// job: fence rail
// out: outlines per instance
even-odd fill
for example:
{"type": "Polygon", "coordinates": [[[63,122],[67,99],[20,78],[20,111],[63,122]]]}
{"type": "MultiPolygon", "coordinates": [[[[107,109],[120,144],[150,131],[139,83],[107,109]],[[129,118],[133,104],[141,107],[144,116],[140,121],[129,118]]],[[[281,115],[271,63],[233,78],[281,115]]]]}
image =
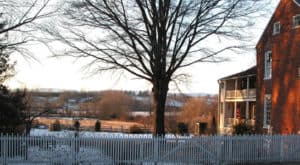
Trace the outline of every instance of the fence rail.
{"type": "Polygon", "coordinates": [[[135,164],[139,165],[146,164],[198,164],[235,164],[269,162],[300,162],[300,135],[292,135],[284,136],[280,135],[268,136],[257,136],[213,136],[189,138],[147,138],[143,137],[129,138],[80,138],[37,137],[21,136],[0,136],[0,163],[3,164],[52,164],[101,164],[105,165],[126,164],[135,164]]]}

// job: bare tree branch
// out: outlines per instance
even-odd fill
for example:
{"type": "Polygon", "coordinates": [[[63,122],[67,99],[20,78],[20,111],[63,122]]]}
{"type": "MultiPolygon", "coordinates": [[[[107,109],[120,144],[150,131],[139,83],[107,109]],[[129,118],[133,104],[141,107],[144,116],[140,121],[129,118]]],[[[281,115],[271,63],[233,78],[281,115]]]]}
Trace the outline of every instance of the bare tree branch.
{"type": "Polygon", "coordinates": [[[34,59],[36,58],[31,55],[28,56],[28,50],[25,50],[24,45],[31,42],[36,40],[34,35],[38,34],[38,29],[41,25],[43,19],[47,19],[56,13],[56,9],[50,6],[51,0],[35,0],[31,1],[21,0],[9,0],[11,1],[0,0],[0,35],[1,41],[0,45],[6,47],[7,51],[22,53],[23,57],[29,57],[34,59]]]}
{"type": "Polygon", "coordinates": [[[176,80],[177,76],[176,73],[182,68],[203,62],[219,62],[225,59],[220,56],[227,51],[233,51],[237,49],[243,49],[249,35],[244,30],[254,24],[254,20],[268,3],[264,0],[200,0],[196,1],[182,0],[173,1],[169,0],[85,0],[76,1],[74,0],[69,0],[66,4],[63,16],[58,23],[57,29],[53,28],[45,30],[52,36],[54,40],[58,40],[65,44],[69,49],[64,51],[64,55],[80,58],[91,59],[90,65],[98,71],[117,70],[124,70],[138,77],[151,82],[153,86],[153,94],[155,114],[155,135],[160,135],[164,134],[164,107],[170,81],[176,80]],[[227,43],[221,46],[206,44],[213,38],[218,38],[225,41],[233,40],[238,42],[227,43]]]}

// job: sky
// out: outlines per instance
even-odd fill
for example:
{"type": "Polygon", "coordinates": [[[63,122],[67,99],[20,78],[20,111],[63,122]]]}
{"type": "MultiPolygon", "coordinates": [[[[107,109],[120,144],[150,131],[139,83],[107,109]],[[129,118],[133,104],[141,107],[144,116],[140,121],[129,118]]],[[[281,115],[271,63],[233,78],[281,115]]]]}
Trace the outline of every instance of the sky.
{"type": "MultiPolygon", "coordinates": [[[[151,84],[150,84],[144,80],[137,79],[129,74],[120,74],[110,72],[92,75],[82,71],[82,63],[71,58],[57,58],[51,57],[51,52],[43,45],[39,44],[37,45],[33,45],[29,48],[32,54],[38,60],[29,60],[18,55],[12,56],[12,60],[17,62],[15,69],[17,74],[6,83],[12,89],[18,88],[37,89],[45,89],[74,90],[78,91],[105,90],[133,90],[138,91],[143,90],[151,90],[151,84]]],[[[220,63],[200,63],[186,69],[185,72],[190,74],[190,78],[186,81],[182,83],[176,88],[174,84],[169,87],[171,92],[198,93],[218,94],[218,85],[217,80],[221,78],[247,69],[256,64],[255,48],[255,44],[258,40],[266,26],[271,16],[271,12],[270,15],[262,18],[258,20],[256,26],[250,30],[254,32],[253,41],[253,50],[246,53],[232,56],[231,61],[220,63]]],[[[272,0],[272,7],[275,10],[279,0],[272,0]]]]}

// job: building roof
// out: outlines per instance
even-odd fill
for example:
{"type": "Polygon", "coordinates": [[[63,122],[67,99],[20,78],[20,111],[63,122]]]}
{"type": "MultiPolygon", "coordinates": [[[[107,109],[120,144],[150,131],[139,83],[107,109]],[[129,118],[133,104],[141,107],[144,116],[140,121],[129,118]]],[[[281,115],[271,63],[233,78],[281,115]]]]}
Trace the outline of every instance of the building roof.
{"type": "Polygon", "coordinates": [[[234,79],[232,78],[241,77],[252,75],[256,75],[257,66],[254,66],[244,71],[237,73],[234,74],[229,76],[224,77],[218,80],[234,79]]]}
{"type": "MultiPolygon", "coordinates": [[[[294,2],[290,2],[293,0],[288,1],[289,0],[282,1],[284,0],[280,0],[280,1],[277,6],[275,10],[274,10],[272,15],[268,22],[268,23],[260,37],[256,45],[256,48],[261,41],[262,43],[262,39],[263,39],[265,34],[266,34],[269,27],[273,27],[273,25],[271,25],[272,21],[275,17],[276,12],[280,7],[281,6],[286,4],[287,3],[291,3],[295,5],[299,5],[297,6],[300,7],[300,0],[294,0],[292,1],[294,2]]],[[[296,14],[298,14],[297,12],[296,14]]]]}
{"type": "Polygon", "coordinates": [[[256,48],[257,46],[261,41],[263,37],[266,32],[268,27],[272,25],[269,24],[273,21],[271,20],[274,19],[275,14],[279,7],[281,3],[281,0],[277,5],[276,9],[274,10],[272,15],[268,22],[267,26],[264,28],[263,32],[260,37],[258,41],[257,42],[256,48]]]}

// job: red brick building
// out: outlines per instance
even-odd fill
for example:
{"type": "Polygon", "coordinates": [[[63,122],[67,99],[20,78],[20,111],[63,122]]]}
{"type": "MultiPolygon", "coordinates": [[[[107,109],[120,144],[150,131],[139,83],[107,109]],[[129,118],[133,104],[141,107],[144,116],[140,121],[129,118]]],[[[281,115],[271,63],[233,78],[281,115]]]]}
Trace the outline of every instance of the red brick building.
{"type": "Polygon", "coordinates": [[[281,0],[280,3],[257,44],[256,48],[257,52],[257,88],[256,102],[257,100],[256,122],[255,126],[257,131],[261,133],[269,131],[282,134],[298,133],[300,130],[300,0],[281,0]]]}

